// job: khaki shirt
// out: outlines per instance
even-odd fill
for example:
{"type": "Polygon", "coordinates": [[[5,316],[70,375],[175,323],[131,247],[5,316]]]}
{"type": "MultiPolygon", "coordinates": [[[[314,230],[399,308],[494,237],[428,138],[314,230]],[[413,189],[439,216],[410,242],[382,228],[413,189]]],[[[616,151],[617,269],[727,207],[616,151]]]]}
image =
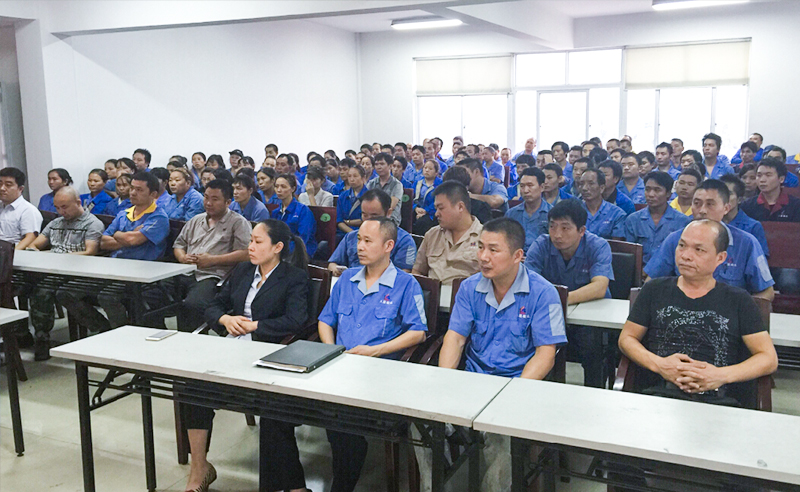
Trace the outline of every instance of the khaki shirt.
{"type": "Polygon", "coordinates": [[[434,279],[440,280],[443,284],[451,284],[454,279],[460,277],[469,277],[479,271],[479,264],[477,256],[479,236],[482,230],[482,225],[477,218],[472,217],[472,225],[462,236],[458,242],[454,244],[451,231],[447,231],[438,226],[431,229],[426,233],[423,241],[420,246],[413,270],[434,279]]]}
{"type": "MultiPolygon", "coordinates": [[[[207,253],[213,255],[221,255],[248,248],[252,229],[251,223],[238,213],[228,210],[222,218],[211,228],[207,219],[207,213],[198,214],[187,222],[174,242],[173,247],[185,250],[187,254],[194,254],[207,253]]],[[[194,274],[197,282],[211,277],[222,278],[234,265],[216,266],[206,269],[197,269],[194,274]]]]}

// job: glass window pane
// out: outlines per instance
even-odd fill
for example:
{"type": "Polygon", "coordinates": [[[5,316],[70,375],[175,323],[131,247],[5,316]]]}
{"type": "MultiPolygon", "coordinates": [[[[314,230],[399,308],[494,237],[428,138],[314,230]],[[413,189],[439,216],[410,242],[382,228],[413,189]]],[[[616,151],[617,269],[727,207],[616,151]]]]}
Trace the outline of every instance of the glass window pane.
{"type": "Polygon", "coordinates": [[[604,143],[611,138],[619,138],[620,88],[604,88],[602,89],[589,89],[589,124],[588,133],[590,138],[596,136],[600,138],[604,143]]]}
{"type": "Polygon", "coordinates": [[[446,142],[456,135],[461,135],[461,96],[444,96],[442,97],[418,97],[419,141],[437,136],[441,138],[446,142]]]}
{"type": "Polygon", "coordinates": [[[522,54],[516,56],[516,85],[519,87],[532,87],[545,86],[564,85],[566,76],[566,53],[543,53],[539,54],[522,54]]]}
{"type": "Polygon", "coordinates": [[[669,88],[660,90],[659,107],[659,140],[668,142],[673,138],[679,138],[684,141],[684,149],[694,149],[702,151],[702,137],[711,130],[711,88],[669,88]]]}
{"type": "Polygon", "coordinates": [[[487,95],[483,96],[463,96],[463,136],[466,144],[472,143],[488,145],[490,143],[496,143],[502,148],[506,146],[508,138],[507,131],[508,115],[506,95],[487,95]]]}
{"type": "Polygon", "coordinates": [[[515,120],[516,118],[515,133],[516,131],[514,146],[512,150],[516,153],[524,149],[524,144],[527,139],[531,137],[536,138],[537,122],[536,118],[537,112],[536,104],[537,104],[537,91],[520,91],[516,93],[515,108],[515,120]]]}
{"type": "Polygon", "coordinates": [[[593,84],[616,83],[620,82],[621,78],[621,69],[622,51],[618,49],[611,50],[591,51],[569,52],[569,84],[573,85],[580,84],[593,84]]]}
{"type": "Polygon", "coordinates": [[[627,123],[625,133],[632,138],[632,143],[634,150],[639,151],[651,149],[655,147],[655,108],[656,92],[653,88],[644,90],[630,90],[626,91],[627,99],[627,123]]]}
{"type": "Polygon", "coordinates": [[[540,123],[537,149],[550,149],[553,143],[557,141],[564,141],[571,145],[578,145],[586,139],[586,114],[587,94],[585,91],[567,92],[541,93],[539,100],[539,119],[540,123]]]}
{"type": "Polygon", "coordinates": [[[748,139],[747,126],[748,86],[724,86],[716,88],[715,101],[715,132],[722,137],[721,153],[732,158],[743,142],[748,139]]]}

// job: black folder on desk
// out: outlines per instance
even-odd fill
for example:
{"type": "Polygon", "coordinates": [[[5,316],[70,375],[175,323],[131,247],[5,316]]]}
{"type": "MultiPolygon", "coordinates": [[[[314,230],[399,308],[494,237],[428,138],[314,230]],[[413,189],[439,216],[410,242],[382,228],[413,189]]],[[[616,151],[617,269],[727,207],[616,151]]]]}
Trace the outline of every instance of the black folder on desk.
{"type": "Polygon", "coordinates": [[[308,373],[330,361],[345,351],[345,347],[340,345],[335,345],[299,340],[260,359],[255,362],[257,366],[293,372],[304,373],[308,373]]]}

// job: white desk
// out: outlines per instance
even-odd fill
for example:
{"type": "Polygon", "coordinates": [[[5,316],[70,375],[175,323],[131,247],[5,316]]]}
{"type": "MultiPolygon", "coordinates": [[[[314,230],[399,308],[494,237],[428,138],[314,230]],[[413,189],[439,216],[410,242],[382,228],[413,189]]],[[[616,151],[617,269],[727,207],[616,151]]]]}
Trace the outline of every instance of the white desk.
{"type": "Polygon", "coordinates": [[[600,299],[578,304],[571,310],[568,309],[567,318],[567,323],[571,324],[621,330],[629,314],[629,300],[605,299],[600,299]]]}
{"type": "MultiPolygon", "coordinates": [[[[12,356],[12,352],[16,353],[18,350],[16,337],[12,331],[3,328],[1,332],[3,337],[6,365],[7,380],[12,421],[12,428],[14,437],[15,451],[18,456],[22,456],[24,452],[24,442],[17,380],[18,376],[17,360],[12,356]]],[[[28,318],[28,311],[4,308],[0,308],[0,326],[4,326],[14,322],[23,320],[28,318]]]]}
{"type": "Polygon", "coordinates": [[[0,308],[0,325],[2,325],[10,323],[28,318],[29,315],[27,311],[12,309],[4,308],[0,308]]]}
{"type": "Polygon", "coordinates": [[[800,417],[747,410],[548,382],[513,379],[474,421],[474,429],[544,443],[647,459],[653,461],[790,484],[800,485],[800,461],[796,452],[800,441],[800,417]]]}
{"type": "Polygon", "coordinates": [[[791,347],[800,348],[800,316],[796,315],[776,313],[770,313],[770,333],[775,346],[784,347],[791,347]]]}

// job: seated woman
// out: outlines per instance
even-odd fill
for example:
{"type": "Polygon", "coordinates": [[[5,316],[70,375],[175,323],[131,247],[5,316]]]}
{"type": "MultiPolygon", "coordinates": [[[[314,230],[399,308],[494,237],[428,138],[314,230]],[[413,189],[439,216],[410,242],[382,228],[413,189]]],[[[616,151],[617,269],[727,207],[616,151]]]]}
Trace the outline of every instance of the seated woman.
{"type": "Polygon", "coordinates": [[[321,188],[326,178],[322,170],[314,167],[307,171],[305,181],[306,190],[298,196],[298,201],[307,206],[333,207],[333,195],[321,188]]]}
{"type": "MultiPolygon", "coordinates": [[[[270,219],[258,224],[253,230],[248,249],[250,261],[238,264],[204,313],[206,319],[217,332],[240,338],[250,338],[255,341],[278,343],[286,336],[300,333],[308,319],[309,309],[309,289],[307,271],[308,258],[302,240],[292,234],[288,226],[280,221],[270,219]],[[293,244],[294,252],[290,254],[289,246],[293,244]]],[[[294,425],[262,418],[260,424],[260,475],[267,480],[260,490],[277,491],[305,491],[305,478],[294,436],[294,425]]],[[[206,460],[208,437],[215,410],[205,407],[185,405],[186,424],[192,457],[190,475],[185,491],[205,492],[217,476],[215,468],[206,460]]]]}
{"type": "Polygon", "coordinates": [[[203,195],[193,188],[193,175],[185,168],[176,168],[170,173],[169,184],[172,194],[170,199],[165,206],[165,210],[170,219],[186,221],[190,220],[194,216],[204,212],[203,195]]]}
{"type": "Polygon", "coordinates": [[[276,205],[280,205],[280,201],[275,193],[274,184],[277,177],[277,173],[273,167],[264,167],[257,172],[257,182],[259,189],[259,194],[265,205],[275,204],[276,205]]]}
{"type": "Polygon", "coordinates": [[[293,174],[282,174],[277,177],[275,183],[275,190],[278,197],[281,201],[281,206],[272,212],[271,217],[282,221],[288,224],[293,233],[296,234],[302,238],[306,247],[309,256],[313,256],[317,249],[316,234],[316,220],[313,214],[309,208],[298,201],[293,197],[297,187],[297,182],[293,174]]]}
{"type": "Polygon", "coordinates": [[[38,206],[38,210],[57,213],[56,209],[53,202],[55,193],[61,188],[65,186],[71,185],[73,181],[68,171],[62,168],[54,168],[48,172],[48,185],[52,192],[46,194],[41,197],[38,206]]]}
{"type": "Polygon", "coordinates": [[[414,187],[415,195],[414,205],[415,215],[415,235],[417,230],[422,231],[422,236],[428,230],[436,224],[435,215],[434,197],[432,191],[443,181],[437,175],[439,167],[438,163],[433,160],[426,160],[423,166],[423,179],[418,180],[414,187]]]}
{"type": "Polygon", "coordinates": [[[229,208],[234,211],[242,215],[248,220],[252,222],[259,222],[268,219],[270,216],[266,206],[258,199],[253,196],[255,189],[255,184],[252,178],[243,174],[238,174],[232,181],[234,192],[234,199],[229,208]]]}
{"type": "Polygon", "coordinates": [[[206,165],[206,155],[202,152],[195,152],[192,156],[191,160],[192,164],[191,171],[193,178],[194,188],[199,191],[202,191],[201,178],[201,172],[205,169],[206,165]]]}
{"type": "Polygon", "coordinates": [[[105,214],[116,216],[120,211],[124,211],[132,206],[129,198],[130,196],[131,183],[132,179],[130,174],[120,174],[116,181],[116,191],[117,197],[107,204],[106,207],[105,214]]]}
{"type": "Polygon", "coordinates": [[[113,158],[107,160],[104,164],[104,169],[109,179],[106,184],[104,188],[107,193],[113,197],[115,197],[116,188],[117,168],[117,164],[118,160],[113,158]]]}
{"type": "Polygon", "coordinates": [[[89,174],[87,181],[87,185],[89,189],[89,193],[81,195],[81,202],[85,210],[90,212],[95,215],[106,214],[106,206],[114,200],[109,194],[105,192],[104,188],[108,180],[108,176],[104,170],[98,169],[93,169],[89,174]]]}
{"type": "Polygon", "coordinates": [[[745,192],[742,198],[745,200],[759,195],[760,191],[756,174],[756,166],[753,164],[743,164],[738,172],[739,177],[741,178],[745,185],[745,192]]]}

